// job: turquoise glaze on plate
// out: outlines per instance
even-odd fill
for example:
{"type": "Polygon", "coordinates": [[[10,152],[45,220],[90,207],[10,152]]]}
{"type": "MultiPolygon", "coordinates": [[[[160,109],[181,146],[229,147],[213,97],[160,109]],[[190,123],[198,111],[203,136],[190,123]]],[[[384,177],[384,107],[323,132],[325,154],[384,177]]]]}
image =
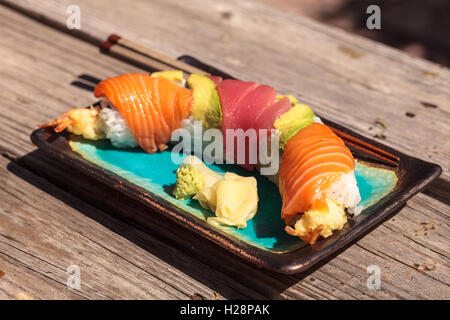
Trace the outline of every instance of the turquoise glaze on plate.
{"type": "MultiPolygon", "coordinates": [[[[197,201],[191,199],[183,201],[175,199],[172,195],[173,187],[176,181],[176,176],[175,172],[178,166],[172,162],[170,150],[153,154],[147,154],[138,148],[132,149],[116,149],[108,141],[90,141],[75,139],[70,142],[71,148],[89,161],[145,189],[151,193],[162,198],[181,209],[186,213],[203,220],[214,214],[210,211],[202,208],[197,201]]],[[[259,200],[258,211],[255,217],[247,223],[247,228],[239,229],[232,227],[219,227],[211,226],[211,228],[218,228],[231,236],[263,249],[279,253],[291,251],[305,245],[303,241],[284,232],[284,222],[280,219],[281,199],[277,186],[257,173],[251,173],[233,165],[208,165],[212,169],[220,172],[231,171],[244,176],[252,175],[257,179],[259,200]]],[[[372,205],[388,194],[395,187],[397,180],[396,174],[392,171],[368,166],[357,162],[355,172],[362,199],[360,204],[366,208],[372,205]]]]}

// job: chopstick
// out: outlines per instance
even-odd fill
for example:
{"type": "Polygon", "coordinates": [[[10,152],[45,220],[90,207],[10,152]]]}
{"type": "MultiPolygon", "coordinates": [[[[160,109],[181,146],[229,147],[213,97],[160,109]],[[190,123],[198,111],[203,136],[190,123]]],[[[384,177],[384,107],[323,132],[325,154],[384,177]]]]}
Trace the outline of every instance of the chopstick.
{"type": "Polygon", "coordinates": [[[154,71],[171,69],[170,65],[162,63],[156,60],[147,57],[123,47],[114,44],[110,42],[102,42],[100,45],[100,49],[102,53],[106,53],[119,59],[125,61],[143,69],[151,71],[154,71]]]}
{"type": "MultiPolygon", "coordinates": [[[[107,53],[120,59],[126,61],[146,70],[149,69],[153,71],[161,70],[174,69],[185,71],[185,77],[192,73],[207,74],[204,70],[199,69],[183,62],[175,60],[153,50],[145,47],[130,40],[125,39],[115,34],[111,34],[106,41],[100,44],[100,49],[103,53],[107,53]]],[[[341,138],[347,146],[362,153],[372,159],[391,166],[399,166],[399,157],[359,139],[332,126],[329,126],[335,134],[341,138]]]]}
{"type": "Polygon", "coordinates": [[[337,135],[345,141],[343,142],[350,147],[368,154],[380,161],[384,163],[389,165],[398,166],[399,162],[399,157],[396,156],[386,151],[372,145],[353,136],[334,127],[329,126],[332,131],[337,135]]]}
{"type": "Polygon", "coordinates": [[[151,49],[141,45],[133,41],[126,39],[114,34],[112,34],[108,37],[107,41],[113,44],[117,44],[124,48],[126,48],[139,54],[147,57],[156,62],[158,62],[186,72],[187,73],[207,74],[205,71],[197,68],[185,63],[168,57],[151,49]]]}

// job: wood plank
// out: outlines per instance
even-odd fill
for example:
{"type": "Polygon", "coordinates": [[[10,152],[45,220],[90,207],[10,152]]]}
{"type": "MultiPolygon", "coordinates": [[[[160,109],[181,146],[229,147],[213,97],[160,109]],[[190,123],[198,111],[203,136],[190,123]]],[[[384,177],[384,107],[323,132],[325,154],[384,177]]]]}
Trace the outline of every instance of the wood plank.
{"type": "Polygon", "coordinates": [[[0,255],[0,264],[2,269],[3,275],[0,279],[0,299],[4,300],[5,299],[31,300],[40,299],[73,299],[77,300],[81,299],[85,299],[85,296],[72,290],[68,290],[66,284],[56,281],[53,277],[49,277],[45,274],[40,273],[22,262],[2,252],[0,255]]]}
{"type": "Polygon", "coordinates": [[[235,76],[271,84],[281,92],[294,94],[310,105],[318,112],[367,136],[372,136],[378,132],[374,122],[380,117],[387,125],[385,143],[404,152],[439,163],[444,168],[443,179],[448,184],[450,177],[450,125],[448,121],[450,110],[450,70],[427,61],[409,56],[385,45],[323,25],[305,17],[286,12],[262,3],[246,0],[210,1],[206,4],[201,0],[186,2],[160,0],[149,2],[141,0],[133,1],[133,10],[129,10],[130,4],[115,0],[88,1],[82,0],[76,1],[82,12],[82,27],[78,32],[67,30],[65,9],[74,2],[70,0],[48,0],[37,6],[30,0],[7,0],[5,2],[28,11],[44,21],[50,21],[70,33],[99,41],[114,32],[173,57],[188,53],[235,76]],[[423,102],[437,105],[435,109],[424,108],[423,102]],[[406,112],[415,113],[415,118],[406,117],[406,112]],[[358,58],[348,52],[358,52],[358,58]]]}
{"type": "MultiPolygon", "coordinates": [[[[92,220],[93,217],[100,219],[105,215],[83,204],[78,204],[90,213],[91,217],[85,216],[80,212],[65,204],[78,202],[44,182],[39,186],[49,193],[42,191],[27,183],[24,179],[33,179],[34,183],[40,183],[21,168],[12,164],[6,169],[7,162],[5,158],[1,158],[0,176],[7,184],[1,186],[0,193],[2,200],[0,211],[2,222],[0,229],[1,253],[19,261],[32,271],[38,271],[46,277],[61,284],[65,284],[68,276],[66,269],[71,265],[80,266],[82,283],[81,290],[83,296],[96,299],[114,299],[132,297],[136,299],[172,299],[189,298],[189,292],[182,290],[187,280],[177,276],[177,271],[155,258],[146,251],[92,220]],[[59,197],[59,201],[53,197],[59,197]],[[53,196],[48,194],[53,192],[53,196]]],[[[190,281],[187,290],[195,290],[205,295],[205,288],[190,281]]],[[[105,217],[110,225],[119,222],[105,217]]],[[[25,279],[21,279],[22,285],[27,286],[25,279]]],[[[66,287],[60,291],[71,290],[66,287]]]]}
{"type": "MultiPolygon", "coordinates": [[[[226,298],[261,297],[296,299],[326,298],[333,299],[374,298],[449,298],[449,292],[445,277],[448,272],[448,226],[445,219],[448,205],[423,194],[415,198],[395,217],[333,260],[310,275],[284,276],[257,269],[214,245],[183,229],[125,198],[110,188],[97,184],[89,177],[79,174],[67,174],[70,170],[60,163],[47,158],[40,152],[31,152],[35,149],[29,141],[29,134],[36,123],[43,122],[74,105],[88,105],[92,100],[91,93],[69,85],[79,75],[87,72],[100,78],[136,69],[99,54],[95,47],[29,20],[7,9],[0,8],[0,18],[8,15],[8,19],[0,19],[1,35],[11,44],[0,48],[0,55],[6,57],[0,76],[0,96],[3,102],[0,109],[5,116],[0,117],[0,149],[5,157],[13,160],[5,174],[17,187],[8,189],[13,191],[12,198],[27,199],[22,190],[33,190],[32,202],[20,207],[19,216],[36,212],[30,206],[37,202],[41,211],[51,204],[52,212],[47,213],[54,223],[46,226],[44,235],[36,241],[25,237],[22,241],[39,253],[40,261],[28,256],[27,264],[33,268],[42,260],[55,264],[54,257],[36,247],[51,235],[57,229],[68,237],[80,238],[87,242],[88,255],[104,255],[100,268],[107,274],[112,271],[107,267],[114,252],[127,260],[119,262],[120,268],[131,266],[135,270],[145,269],[151,277],[157,277],[161,270],[169,269],[173,276],[163,280],[151,278],[162,287],[168,286],[175,291],[142,292],[150,285],[147,279],[140,283],[132,275],[121,280],[120,297],[140,297],[144,296],[175,297],[182,294],[186,297],[197,292],[208,298],[216,291],[226,298]],[[367,266],[376,263],[382,268],[382,291],[371,291],[366,288],[367,266]],[[414,231],[422,227],[421,222],[433,223],[438,227],[432,232],[414,231]],[[414,240],[415,252],[404,250],[410,243],[406,236],[414,240]],[[41,35],[40,39],[34,40],[28,30],[32,30],[41,35]],[[426,263],[436,266],[430,270],[419,268],[426,263]],[[51,39],[57,46],[45,45],[45,39],[51,39]],[[134,293],[131,286],[137,286],[141,291],[134,293]],[[215,252],[218,256],[212,257],[204,252],[215,252]],[[44,191],[31,189],[30,183],[44,191]],[[90,227],[84,232],[84,224],[90,227]],[[48,61],[47,56],[56,56],[48,61]],[[394,247],[391,243],[401,244],[394,247]]],[[[112,290],[104,277],[89,279],[94,291],[110,296],[112,290]]],[[[59,235],[58,239],[70,256],[75,255],[78,248],[59,235]]],[[[24,259],[19,249],[0,248],[17,259],[24,259]]],[[[5,238],[4,243],[17,246],[13,240],[5,238]]],[[[50,276],[61,280],[61,275],[54,271],[50,276]]],[[[68,266],[56,264],[62,271],[68,266]]],[[[96,297],[92,291],[86,297],[96,297]]],[[[68,257],[62,260],[67,265],[68,257]]]]}

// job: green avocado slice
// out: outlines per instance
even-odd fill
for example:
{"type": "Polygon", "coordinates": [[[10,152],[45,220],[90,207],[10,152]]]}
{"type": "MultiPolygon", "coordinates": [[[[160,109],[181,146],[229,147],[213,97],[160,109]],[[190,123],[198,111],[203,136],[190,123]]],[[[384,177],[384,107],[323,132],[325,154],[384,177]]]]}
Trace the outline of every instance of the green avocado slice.
{"type": "Polygon", "coordinates": [[[215,84],[210,78],[199,74],[191,74],[187,81],[188,86],[193,90],[193,94],[194,104],[191,113],[195,120],[201,120],[204,128],[220,128],[222,121],[222,113],[220,103],[215,84]]]}
{"type": "Polygon", "coordinates": [[[283,150],[288,140],[293,136],[300,130],[304,128],[313,122],[315,116],[313,112],[309,106],[300,104],[296,104],[295,106],[288,111],[280,115],[280,117],[274,122],[274,127],[279,130],[280,134],[280,146],[283,150]]]}

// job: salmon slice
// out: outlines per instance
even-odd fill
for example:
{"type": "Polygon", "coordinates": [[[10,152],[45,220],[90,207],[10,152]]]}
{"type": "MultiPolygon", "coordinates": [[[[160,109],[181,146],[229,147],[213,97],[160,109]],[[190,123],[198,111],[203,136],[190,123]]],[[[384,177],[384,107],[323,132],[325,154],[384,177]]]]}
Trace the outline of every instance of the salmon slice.
{"type": "Polygon", "coordinates": [[[140,147],[149,153],[165,150],[170,139],[173,131],[181,127],[181,121],[189,116],[193,100],[192,95],[192,91],[178,85],[167,79],[158,77],[152,77],[148,74],[126,74],[120,76],[114,77],[101,81],[95,88],[94,92],[95,96],[108,99],[124,117],[140,147]]]}
{"type": "Polygon", "coordinates": [[[282,217],[288,225],[295,216],[311,209],[315,209],[322,210],[327,208],[326,197],[326,192],[329,187],[340,178],[342,174],[348,173],[354,170],[354,159],[350,151],[345,145],[343,141],[336,135],[326,125],[318,123],[313,123],[296,133],[287,143],[281,160],[281,164],[279,172],[279,188],[283,203],[282,210],[282,217]]]}

